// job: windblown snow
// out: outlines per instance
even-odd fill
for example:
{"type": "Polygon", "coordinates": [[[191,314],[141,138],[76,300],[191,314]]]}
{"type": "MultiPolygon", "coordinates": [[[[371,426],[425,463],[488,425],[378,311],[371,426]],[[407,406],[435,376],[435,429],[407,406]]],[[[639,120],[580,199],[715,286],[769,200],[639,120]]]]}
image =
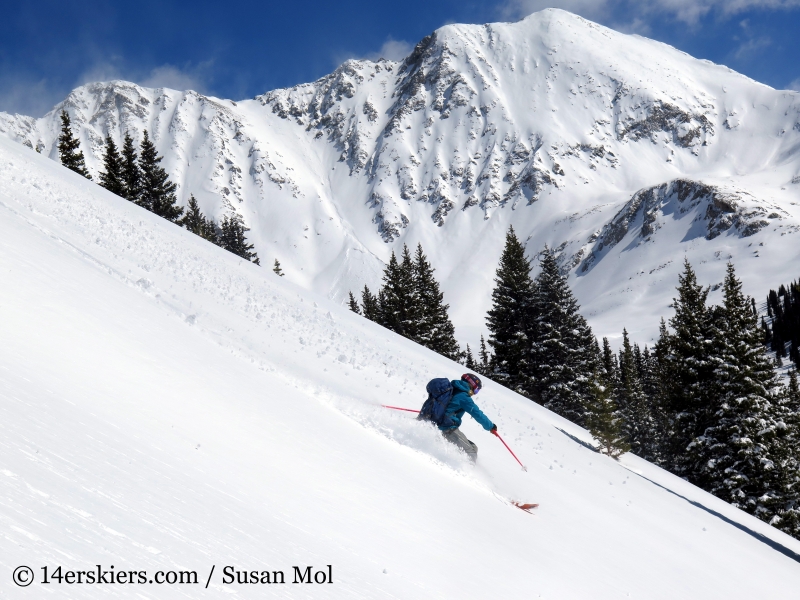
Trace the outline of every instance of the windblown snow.
{"type": "MultiPolygon", "coordinates": [[[[523,472],[501,444],[467,418],[463,429],[481,448],[475,468],[434,430],[405,413],[379,407],[381,403],[418,409],[430,377],[459,377],[463,368],[348,311],[335,302],[234,256],[108,192],[19,144],[0,138],[0,308],[0,572],[0,595],[16,598],[176,597],[385,598],[594,598],[790,598],[800,586],[800,542],[632,455],[617,462],[590,450],[588,433],[490,381],[476,399],[528,470],[523,472]],[[198,585],[93,585],[41,584],[42,569],[93,570],[97,567],[142,571],[197,571],[198,585]],[[247,571],[285,571],[287,584],[225,584],[224,567],[247,571]],[[294,566],[333,573],[333,584],[292,584],[294,566]],[[20,565],[32,567],[36,582],[23,590],[12,584],[11,572],[20,565]],[[542,504],[532,516],[508,504],[509,498],[542,504]]],[[[682,187],[674,183],[640,197],[625,210],[648,216],[653,202],[679,203],[682,187]]],[[[618,235],[612,226],[597,240],[595,270],[618,235]]]]}
{"type": "Polygon", "coordinates": [[[483,329],[494,273],[508,226],[513,224],[533,260],[546,244],[555,249],[595,333],[618,337],[624,326],[640,344],[653,339],[661,316],[667,317],[684,256],[689,259],[708,286],[722,281],[726,261],[733,260],[749,294],[757,297],[797,275],[800,216],[800,94],[790,91],[777,91],[723,67],[638,36],[621,34],[561,10],[548,9],[515,23],[445,26],[424,39],[403,62],[351,60],[323,79],[239,102],[116,81],[81,86],[41,119],[0,113],[0,132],[56,159],[59,111],[67,109],[80,136],[90,169],[97,174],[107,133],[118,143],[127,131],[138,140],[148,128],[184,203],[192,193],[209,216],[241,213],[264,265],[280,259],[289,280],[339,302],[368,283],[374,292],[391,251],[422,243],[440,278],[460,340],[475,343],[483,329]]]}

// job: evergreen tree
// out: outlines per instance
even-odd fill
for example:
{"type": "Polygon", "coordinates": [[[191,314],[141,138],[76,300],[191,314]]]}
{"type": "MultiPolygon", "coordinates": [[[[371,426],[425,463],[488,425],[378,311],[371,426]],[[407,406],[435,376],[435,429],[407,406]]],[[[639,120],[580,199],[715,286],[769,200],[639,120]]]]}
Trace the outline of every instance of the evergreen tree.
{"type": "Polygon", "coordinates": [[[348,305],[349,309],[356,314],[361,315],[361,310],[352,292],[349,292],[349,296],[348,305]]]}
{"type": "Polygon", "coordinates": [[[175,195],[176,185],[170,181],[166,172],[160,165],[162,157],[158,156],[154,145],[150,140],[146,129],[140,147],[139,165],[142,173],[142,179],[141,194],[139,198],[139,204],[156,214],[172,222],[178,222],[184,210],[176,205],[177,199],[175,195]]]}
{"type": "Polygon", "coordinates": [[[248,244],[245,234],[250,229],[244,226],[240,215],[224,216],[221,225],[220,244],[224,249],[260,266],[260,262],[256,252],[252,251],[254,247],[253,244],[248,244]]]}
{"type": "Polygon", "coordinates": [[[123,169],[122,158],[111,136],[108,134],[105,141],[104,170],[100,175],[100,185],[111,192],[121,197],[125,198],[125,185],[123,177],[123,169]]]}
{"type": "Polygon", "coordinates": [[[592,378],[590,400],[587,404],[586,424],[591,434],[598,443],[600,453],[616,458],[630,449],[622,429],[622,418],[613,394],[613,389],[604,369],[600,367],[592,378]]]}
{"type": "Polygon", "coordinates": [[[372,321],[380,323],[380,310],[378,298],[370,292],[369,288],[365,285],[361,295],[361,309],[364,317],[372,321]]]}
{"type": "Polygon", "coordinates": [[[791,369],[788,374],[789,378],[788,395],[794,411],[796,412],[800,412],[800,389],[798,386],[798,379],[797,370],[791,369]]]}
{"type": "Polygon", "coordinates": [[[800,540],[800,457],[797,450],[800,446],[800,391],[795,370],[789,370],[789,387],[784,387],[777,396],[774,418],[777,424],[777,433],[771,441],[770,458],[774,466],[767,473],[768,477],[765,488],[776,492],[762,496],[767,514],[763,516],[773,526],[800,540]]]}
{"type": "Polygon", "coordinates": [[[712,344],[710,318],[706,303],[709,288],[703,289],[697,282],[696,276],[689,262],[685,260],[683,273],[679,276],[678,297],[672,300],[675,314],[669,321],[674,332],[663,339],[661,352],[662,372],[661,384],[664,391],[666,408],[669,420],[668,433],[668,446],[665,458],[667,466],[672,472],[696,482],[697,471],[702,468],[689,450],[689,445],[706,430],[712,414],[710,410],[712,395],[710,384],[713,379],[713,368],[710,358],[712,344]]]}
{"type": "Polygon", "coordinates": [[[214,222],[206,218],[201,211],[197,202],[193,195],[189,197],[187,211],[179,223],[181,225],[189,231],[213,243],[219,245],[219,240],[214,222]]]}
{"type": "Polygon", "coordinates": [[[723,287],[724,295],[722,318],[716,323],[712,358],[716,383],[713,420],[694,444],[702,461],[699,480],[707,490],[737,507],[768,521],[774,516],[775,506],[783,502],[783,491],[769,484],[773,479],[772,470],[776,468],[773,441],[779,431],[775,418],[775,404],[779,390],[777,377],[763,347],[757,318],[752,312],[750,300],[742,294],[740,281],[736,278],[733,265],[729,263],[723,287]]]}
{"type": "Polygon", "coordinates": [[[205,217],[201,211],[195,197],[191,194],[187,204],[188,204],[186,212],[180,222],[181,225],[189,231],[199,236],[203,230],[206,221],[205,217]]]}
{"type": "Polygon", "coordinates": [[[471,348],[470,348],[469,344],[466,344],[465,360],[464,364],[467,370],[473,372],[477,372],[477,365],[472,354],[471,348]]]}
{"type": "Polygon", "coordinates": [[[664,402],[661,390],[658,358],[656,351],[651,352],[646,345],[642,354],[643,368],[640,379],[642,390],[644,394],[649,418],[649,439],[645,449],[644,458],[655,464],[662,465],[664,461],[664,454],[665,434],[667,427],[667,418],[664,409],[664,402]]]}
{"type": "Polygon", "coordinates": [[[73,134],[71,127],[71,122],[69,116],[65,110],[62,110],[60,115],[61,121],[61,133],[58,139],[58,147],[61,164],[67,168],[91,180],[91,176],[86,167],[84,156],[80,148],[80,142],[73,134]]]}
{"type": "MultiPolygon", "coordinates": [[[[639,456],[649,458],[655,451],[651,433],[654,428],[649,412],[647,400],[642,388],[640,376],[641,369],[637,367],[636,354],[630,343],[627,330],[623,328],[623,345],[619,357],[619,382],[617,390],[617,396],[623,423],[623,432],[633,452],[639,456]]],[[[641,364],[641,353],[638,360],[641,364]]]]}
{"type": "Polygon", "coordinates": [[[393,251],[390,260],[385,270],[383,278],[384,284],[379,295],[379,308],[381,325],[409,339],[417,341],[417,328],[420,318],[421,307],[417,295],[417,291],[414,280],[414,267],[408,247],[404,246],[401,264],[397,260],[396,256],[393,251]]]}
{"type": "Polygon", "coordinates": [[[133,140],[126,131],[122,151],[122,178],[124,186],[124,192],[123,197],[134,203],[140,204],[141,189],[142,183],[142,173],[138,161],[138,157],[133,140]]]}
{"type": "Polygon", "coordinates": [[[534,283],[532,299],[535,331],[530,350],[531,374],[536,395],[544,406],[577,424],[584,425],[585,406],[590,402],[593,375],[597,367],[597,358],[596,342],[590,328],[578,311],[579,307],[564,277],[559,271],[555,256],[551,250],[546,248],[540,260],[541,270],[534,283]]]}
{"type": "Polygon", "coordinates": [[[787,358],[787,344],[789,348],[788,357],[796,368],[800,368],[800,282],[795,282],[788,285],[781,285],[778,291],[770,290],[767,299],[767,309],[770,320],[769,324],[764,323],[766,342],[776,354],[779,366],[783,365],[783,359],[787,358]]]}
{"type": "Polygon", "coordinates": [[[479,362],[476,366],[476,371],[482,375],[487,375],[490,373],[491,357],[487,349],[485,340],[482,334],[480,338],[479,357],[479,362]]]}
{"type": "Polygon", "coordinates": [[[416,341],[440,354],[453,360],[457,360],[461,353],[459,346],[455,338],[454,327],[448,316],[448,307],[443,301],[443,294],[440,290],[439,285],[433,275],[434,271],[423,252],[421,243],[417,248],[414,258],[413,271],[415,294],[414,300],[417,304],[415,312],[419,317],[415,327],[416,341]]]}
{"type": "Polygon", "coordinates": [[[619,386],[619,381],[618,364],[607,337],[604,337],[602,353],[600,361],[601,373],[604,387],[609,387],[613,391],[619,386]]]}
{"type": "Polygon", "coordinates": [[[525,251],[515,234],[513,227],[509,227],[505,245],[495,277],[495,287],[492,293],[492,308],[488,311],[487,326],[490,332],[488,342],[493,351],[490,369],[492,378],[499,383],[532,399],[535,393],[530,377],[530,347],[533,334],[533,284],[530,277],[531,266],[525,256],[525,251]]]}
{"type": "Polygon", "coordinates": [[[276,258],[274,261],[273,270],[276,274],[282,277],[284,276],[279,260],[276,258]]]}

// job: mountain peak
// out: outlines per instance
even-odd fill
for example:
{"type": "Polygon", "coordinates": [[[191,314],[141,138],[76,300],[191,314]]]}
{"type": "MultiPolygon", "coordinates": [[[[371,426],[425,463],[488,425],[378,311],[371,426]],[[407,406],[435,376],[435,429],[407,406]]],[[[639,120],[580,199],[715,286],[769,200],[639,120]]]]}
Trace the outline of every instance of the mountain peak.
{"type": "MultiPolygon", "coordinates": [[[[663,259],[677,250],[711,266],[718,253],[747,262],[755,258],[750,243],[776,248],[771,269],[756,268],[762,278],[781,270],[792,253],[778,252],[800,218],[795,202],[800,173],[800,103],[796,94],[778,92],[720,66],[697,59],[658,42],[613,31],[560,9],[547,9],[514,23],[444,26],[419,42],[403,62],[352,60],[314,82],[268,92],[252,100],[234,102],[166,89],[154,90],[119,81],[82,85],[66,99],[90,169],[99,171],[106,134],[118,141],[128,130],[137,139],[148,128],[184,201],[193,193],[206,214],[216,218],[237,212],[248,226],[259,256],[277,256],[296,282],[338,298],[353,289],[376,285],[391,250],[421,242],[436,262],[446,293],[464,297],[463,277],[472,282],[467,301],[452,300],[456,325],[475,341],[479,334],[505,229],[512,223],[534,257],[545,244],[556,249],[563,269],[571,274],[579,298],[602,331],[621,331],[622,295],[632,274],[614,264],[646,273],[641,301],[654,316],[643,330],[654,332],[670,301],[676,266],[663,259]],[[697,199],[683,202],[677,190],[692,188],[697,199]],[[651,230],[637,220],[651,218],[664,226],[651,230]],[[734,193],[736,207],[724,201],[734,193]]],[[[57,113],[38,119],[0,114],[0,132],[56,158],[57,113]]]]}

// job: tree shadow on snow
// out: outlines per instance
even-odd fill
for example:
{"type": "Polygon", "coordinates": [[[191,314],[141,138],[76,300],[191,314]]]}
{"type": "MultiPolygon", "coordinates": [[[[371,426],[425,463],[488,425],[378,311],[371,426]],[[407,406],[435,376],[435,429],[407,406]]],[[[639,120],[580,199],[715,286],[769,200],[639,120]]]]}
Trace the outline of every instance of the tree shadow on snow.
{"type": "Polygon", "coordinates": [[[632,470],[631,472],[674,495],[682,499],[696,507],[701,509],[729,524],[746,533],[796,562],[800,563],[800,555],[789,548],[762,534],[757,532],[742,524],[737,522],[714,510],[696,501],[691,500],[680,494],[632,470]]]}
{"type": "MultiPolygon", "coordinates": [[[[762,534],[755,531],[746,526],[731,519],[699,502],[690,499],[666,487],[631,469],[627,469],[632,473],[668,492],[682,499],[696,507],[714,516],[746,533],[796,562],[800,563],[800,554],[762,534]]],[[[557,430],[575,442],[588,449],[596,453],[598,452],[595,447],[560,428],[556,427],[557,430]]]]}

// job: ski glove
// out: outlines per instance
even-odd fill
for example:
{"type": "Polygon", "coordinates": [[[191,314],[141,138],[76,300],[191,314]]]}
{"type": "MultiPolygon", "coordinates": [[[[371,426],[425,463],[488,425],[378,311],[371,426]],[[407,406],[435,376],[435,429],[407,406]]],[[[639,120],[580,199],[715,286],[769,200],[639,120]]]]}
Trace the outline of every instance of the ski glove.
{"type": "Polygon", "coordinates": [[[496,434],[497,432],[497,426],[495,425],[493,425],[492,430],[491,428],[490,433],[496,434]]]}

